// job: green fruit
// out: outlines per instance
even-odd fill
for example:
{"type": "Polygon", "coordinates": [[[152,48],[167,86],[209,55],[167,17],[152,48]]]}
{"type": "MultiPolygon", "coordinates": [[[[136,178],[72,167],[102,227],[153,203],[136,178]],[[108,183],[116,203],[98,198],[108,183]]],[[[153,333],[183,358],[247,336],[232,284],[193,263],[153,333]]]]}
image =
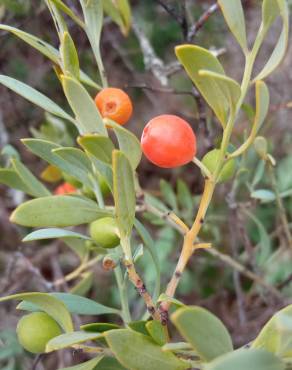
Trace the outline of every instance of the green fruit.
{"type": "Polygon", "coordinates": [[[120,239],[118,235],[118,228],[115,219],[110,217],[106,217],[97,220],[90,224],[90,235],[93,240],[101,247],[106,248],[112,248],[117,247],[120,243],[120,239]]]}
{"type": "Polygon", "coordinates": [[[62,334],[62,330],[57,323],[52,317],[47,314],[43,312],[36,312],[22,317],[18,323],[17,328],[17,334],[19,342],[23,348],[32,353],[41,353],[45,352],[46,344],[53,338],[62,334]]]}
{"type": "MultiPolygon", "coordinates": [[[[202,162],[208,169],[213,174],[217,166],[218,158],[219,160],[220,150],[218,149],[214,149],[206,154],[203,158],[202,162]]],[[[219,177],[217,181],[219,182],[223,182],[227,181],[234,175],[236,166],[236,163],[234,159],[231,159],[224,165],[220,173],[219,177]]]]}

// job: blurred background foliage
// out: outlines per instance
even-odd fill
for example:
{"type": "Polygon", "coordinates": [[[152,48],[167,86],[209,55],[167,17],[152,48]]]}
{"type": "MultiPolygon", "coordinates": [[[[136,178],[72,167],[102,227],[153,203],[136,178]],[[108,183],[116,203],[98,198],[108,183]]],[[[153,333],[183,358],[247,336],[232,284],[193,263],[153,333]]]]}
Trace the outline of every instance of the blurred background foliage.
{"type": "MultiPolygon", "coordinates": [[[[197,252],[182,280],[177,297],[188,304],[202,304],[222,318],[231,331],[237,346],[242,345],[253,339],[265,321],[278,309],[291,300],[292,288],[291,238],[292,226],[292,117],[291,74],[292,52],[290,47],[285,61],[269,81],[271,96],[270,114],[261,132],[268,139],[268,151],[275,159],[276,165],[272,166],[269,161],[261,158],[253,148],[237,163],[237,172],[234,179],[218,188],[201,235],[202,241],[212,243],[221,254],[219,258],[205,251],[197,252]],[[224,258],[227,254],[280,293],[281,299],[234,268],[224,258]]],[[[115,24],[106,16],[102,39],[102,53],[110,84],[125,89],[133,99],[135,110],[129,128],[139,137],[145,124],[153,116],[165,113],[178,114],[189,121],[198,137],[199,158],[220,142],[220,127],[203,102],[195,96],[189,80],[176,66],[173,47],[184,42],[184,28],[160,3],[168,4],[177,16],[182,13],[182,2],[186,5],[189,25],[193,25],[212,2],[187,0],[183,2],[177,1],[131,0],[134,24],[126,38],[115,24]],[[141,47],[141,33],[150,43],[158,60],[165,65],[173,66],[175,72],[167,75],[167,86],[161,86],[161,79],[153,74],[153,69],[141,47]]],[[[9,223],[9,215],[12,209],[23,200],[23,194],[0,185],[0,285],[1,295],[30,290],[65,290],[87,295],[107,305],[118,305],[116,289],[113,285],[112,273],[105,271],[100,262],[84,275],[81,281],[64,282],[63,277],[76,268],[79,259],[69,248],[60,242],[49,242],[21,244],[21,238],[29,230],[22,230],[9,223]],[[54,285],[55,280],[63,283],[54,285]]],[[[150,201],[161,213],[156,216],[148,212],[141,212],[140,219],[150,228],[160,260],[163,287],[169,279],[181,248],[181,236],[165,222],[163,215],[173,209],[189,226],[192,222],[202,188],[202,176],[192,164],[172,171],[159,169],[144,159],[139,168],[140,182],[150,201]]],[[[25,150],[19,139],[32,136],[45,138],[68,146],[73,145],[76,131],[58,119],[54,119],[8,90],[0,86],[0,147],[2,151],[0,163],[4,167],[9,157],[18,155],[39,178],[46,165],[25,150]]],[[[34,50],[6,32],[0,30],[0,71],[35,87],[64,106],[65,100],[57,78],[50,63],[34,50]]],[[[57,47],[57,36],[45,5],[38,0],[0,0],[0,21],[34,34],[57,47]]],[[[228,73],[239,80],[241,76],[243,59],[235,42],[228,33],[221,14],[218,12],[211,16],[192,41],[197,44],[218,50],[228,73]]],[[[4,370],[20,370],[31,369],[32,360],[18,345],[13,331],[19,316],[12,304],[0,307],[0,367],[4,370]]],[[[97,73],[86,37],[77,26],[68,19],[71,34],[78,48],[82,68],[95,80],[97,73]]],[[[255,97],[251,95],[237,124],[233,144],[237,147],[248,131],[255,113],[251,104],[255,97]]],[[[244,1],[250,40],[254,38],[259,22],[261,1],[244,1]]],[[[143,254],[138,237],[135,243],[140,255],[138,264],[151,290],[154,273],[147,251],[143,254]]],[[[57,358],[51,355],[38,365],[41,370],[69,365],[73,358],[68,351],[57,358]]],[[[280,24],[275,24],[260,55],[258,62],[261,66],[269,54],[280,28],[280,24]]],[[[144,308],[133,288],[129,286],[133,311],[137,314],[144,308]]],[[[77,2],[68,0],[67,4],[79,13],[77,2]]],[[[59,183],[50,183],[52,190],[59,183]]],[[[92,89],[90,93],[93,97],[97,93],[92,89]]]]}

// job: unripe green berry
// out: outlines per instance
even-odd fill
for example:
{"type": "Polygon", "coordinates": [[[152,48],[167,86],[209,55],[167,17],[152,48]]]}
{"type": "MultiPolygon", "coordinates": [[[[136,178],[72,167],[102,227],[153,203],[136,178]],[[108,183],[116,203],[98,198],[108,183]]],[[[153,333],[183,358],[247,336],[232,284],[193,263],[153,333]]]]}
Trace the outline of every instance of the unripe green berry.
{"type": "MultiPolygon", "coordinates": [[[[220,150],[218,149],[214,149],[206,154],[203,158],[202,162],[212,174],[215,170],[216,169],[220,154],[220,150]]],[[[234,175],[236,167],[236,163],[234,159],[230,159],[226,164],[225,163],[220,173],[218,180],[218,182],[225,182],[227,181],[234,175]]]]}
{"type": "Polygon", "coordinates": [[[105,217],[97,220],[90,224],[90,235],[93,240],[101,247],[106,248],[112,248],[117,247],[120,243],[120,239],[118,235],[118,227],[116,222],[114,218],[109,217],[105,217]]]}
{"type": "Polygon", "coordinates": [[[62,334],[62,330],[57,323],[52,317],[47,314],[43,312],[35,312],[22,317],[18,323],[17,328],[17,334],[19,342],[23,348],[32,353],[41,353],[45,352],[46,345],[51,339],[62,334]]]}

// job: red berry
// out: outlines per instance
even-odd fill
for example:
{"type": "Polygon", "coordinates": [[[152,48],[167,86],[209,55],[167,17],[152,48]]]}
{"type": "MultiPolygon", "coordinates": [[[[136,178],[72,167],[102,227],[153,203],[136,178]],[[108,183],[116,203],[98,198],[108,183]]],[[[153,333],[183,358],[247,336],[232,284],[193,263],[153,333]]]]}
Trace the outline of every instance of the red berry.
{"type": "Polygon", "coordinates": [[[67,182],[65,182],[57,187],[54,192],[55,195],[63,195],[72,193],[76,193],[77,189],[74,186],[67,182]]]}
{"type": "Polygon", "coordinates": [[[95,103],[101,114],[103,118],[108,118],[122,125],[126,124],[132,116],[133,109],[132,102],[130,98],[123,90],[116,88],[105,88],[96,95],[95,99],[95,103]]]}
{"type": "Polygon", "coordinates": [[[184,120],[174,115],[161,115],[154,118],[148,122],[143,131],[141,142],[143,152],[148,159],[159,167],[166,168],[172,168],[184,165],[191,161],[196,154],[196,137],[190,125],[184,120]]]}

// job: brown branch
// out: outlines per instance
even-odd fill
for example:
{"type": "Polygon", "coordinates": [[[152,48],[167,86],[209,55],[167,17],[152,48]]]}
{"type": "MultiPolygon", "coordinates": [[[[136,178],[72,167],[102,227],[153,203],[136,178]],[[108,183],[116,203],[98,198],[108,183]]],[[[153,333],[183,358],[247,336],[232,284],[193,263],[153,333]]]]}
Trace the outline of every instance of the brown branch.
{"type": "Polygon", "coordinates": [[[161,321],[164,324],[163,320],[161,320],[161,316],[157,310],[151,296],[147,290],[145,285],[135,269],[134,264],[126,260],[125,259],[124,264],[127,270],[130,281],[132,282],[136,289],[138,293],[143,299],[146,305],[147,309],[149,313],[153,318],[153,319],[161,321]]]}
{"type": "Polygon", "coordinates": [[[207,9],[201,16],[198,20],[190,29],[188,33],[187,38],[188,42],[191,42],[198,32],[204,25],[213,13],[214,14],[219,8],[219,4],[216,2],[207,9]]]}

